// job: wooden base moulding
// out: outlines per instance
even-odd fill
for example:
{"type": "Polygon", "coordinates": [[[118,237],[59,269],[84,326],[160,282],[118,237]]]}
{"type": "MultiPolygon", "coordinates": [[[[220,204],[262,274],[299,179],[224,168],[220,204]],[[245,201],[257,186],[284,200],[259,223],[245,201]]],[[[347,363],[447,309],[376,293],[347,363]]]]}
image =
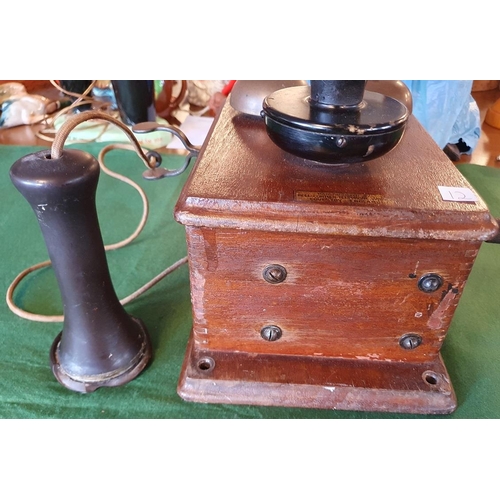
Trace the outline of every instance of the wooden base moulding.
{"type": "Polygon", "coordinates": [[[426,414],[449,414],[456,408],[456,398],[445,367],[440,356],[428,363],[401,363],[365,362],[320,357],[256,355],[234,352],[204,352],[193,349],[193,339],[191,336],[178,385],[178,394],[186,401],[210,403],[313,408],[321,409],[426,414]]]}

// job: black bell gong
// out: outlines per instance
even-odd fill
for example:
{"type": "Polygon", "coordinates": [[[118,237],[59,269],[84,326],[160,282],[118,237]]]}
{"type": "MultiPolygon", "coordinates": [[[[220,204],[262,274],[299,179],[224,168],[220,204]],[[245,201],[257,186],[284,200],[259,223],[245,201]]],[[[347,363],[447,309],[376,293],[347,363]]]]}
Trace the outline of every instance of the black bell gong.
{"type": "Polygon", "coordinates": [[[365,90],[366,81],[358,80],[312,80],[310,86],[291,87],[278,90],[264,99],[262,113],[269,138],[283,150],[301,158],[328,164],[348,164],[372,160],[387,153],[395,147],[402,138],[409,112],[406,106],[394,98],[378,93],[365,90]]]}

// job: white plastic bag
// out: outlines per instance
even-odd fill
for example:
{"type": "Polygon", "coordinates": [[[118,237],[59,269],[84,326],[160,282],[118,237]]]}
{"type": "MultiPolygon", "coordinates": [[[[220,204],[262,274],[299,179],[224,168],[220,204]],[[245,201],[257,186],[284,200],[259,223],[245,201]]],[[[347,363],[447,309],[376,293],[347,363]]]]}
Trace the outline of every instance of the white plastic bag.
{"type": "Polygon", "coordinates": [[[0,85],[0,128],[8,128],[20,125],[28,125],[37,123],[45,117],[47,104],[50,103],[48,99],[42,96],[28,94],[25,87],[21,84],[16,82],[12,82],[0,85]]]}
{"type": "Polygon", "coordinates": [[[479,109],[471,94],[473,80],[403,80],[412,93],[413,103],[413,114],[436,142],[442,149],[448,144],[460,144],[461,153],[471,154],[478,142],[481,131],[481,126],[479,109]]]}

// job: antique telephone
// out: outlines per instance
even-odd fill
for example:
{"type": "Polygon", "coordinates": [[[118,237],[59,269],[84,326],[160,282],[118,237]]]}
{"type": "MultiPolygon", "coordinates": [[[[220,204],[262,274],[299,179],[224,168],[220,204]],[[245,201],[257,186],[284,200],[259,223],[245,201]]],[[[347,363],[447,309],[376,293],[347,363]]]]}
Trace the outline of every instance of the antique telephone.
{"type": "MultiPolygon", "coordinates": [[[[174,211],[176,220],[186,226],[193,302],[193,328],[177,390],[184,399],[194,401],[423,413],[449,413],[457,406],[452,386],[439,353],[446,331],[479,246],[496,235],[499,228],[480,199],[474,208],[446,203],[417,184],[423,179],[433,185],[468,186],[410,115],[411,99],[399,100],[369,89],[365,81],[312,81],[310,86],[281,86],[265,94],[261,106],[251,103],[251,93],[238,82],[201,152],[183,138],[190,155],[199,158],[174,211]],[[387,311],[396,301],[399,306],[390,318],[387,311]],[[218,186],[209,181],[216,173],[218,186]]],[[[146,366],[152,353],[147,333],[141,321],[127,315],[115,296],[107,269],[92,198],[99,170],[96,161],[84,153],[63,151],[60,140],[50,152],[35,153],[16,162],[11,171],[12,180],[37,213],[65,304],[65,321],[62,333],[55,339],[51,354],[54,375],[65,387],[83,392],[131,381],[146,366]],[[91,253],[96,264],[90,269],[84,258],[91,253]],[[83,299],[87,311],[72,307],[83,299]],[[74,245],[83,235],[87,245],[74,245]]],[[[147,167],[145,178],[160,178],[173,174],[160,168],[155,153],[137,149],[147,167]]],[[[149,122],[134,126],[135,133],[159,130],[158,124],[149,122]]],[[[176,134],[175,127],[164,128],[176,134]]]]}

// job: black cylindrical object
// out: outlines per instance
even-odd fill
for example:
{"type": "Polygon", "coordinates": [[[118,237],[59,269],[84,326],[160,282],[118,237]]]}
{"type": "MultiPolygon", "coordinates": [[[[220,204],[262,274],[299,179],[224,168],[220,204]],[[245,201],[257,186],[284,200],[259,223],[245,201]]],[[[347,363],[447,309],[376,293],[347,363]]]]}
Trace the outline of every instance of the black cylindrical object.
{"type": "Polygon", "coordinates": [[[111,80],[112,85],[121,119],[127,125],[131,126],[138,123],[156,121],[156,112],[155,103],[154,84],[154,80],[111,80]]]}
{"type": "Polygon", "coordinates": [[[151,357],[151,346],[149,336],[142,322],[128,314],[120,303],[112,284],[97,216],[95,197],[100,170],[97,160],[91,155],[80,150],[65,149],[59,159],[52,159],[49,151],[41,151],[25,156],[13,164],[10,173],[12,182],[29,203],[36,215],[45,241],[62,297],[64,318],[63,330],[56,338],[52,346],[50,356],[53,373],[59,382],[67,388],[80,392],[91,392],[100,387],[121,385],[133,379],[145,368],[151,357]]]}
{"type": "MultiPolygon", "coordinates": [[[[92,80],[59,80],[58,82],[62,89],[75,94],[82,95],[92,83],[92,80]]],[[[92,103],[88,102],[79,105],[74,108],[73,112],[77,113],[90,110],[92,107],[92,103]]],[[[71,101],[75,102],[79,97],[73,96],[69,96],[71,101]]],[[[91,94],[86,97],[90,98],[91,94]]]]}
{"type": "Polygon", "coordinates": [[[348,107],[355,107],[359,106],[363,99],[366,83],[364,80],[351,80],[347,81],[343,80],[311,80],[310,106],[316,106],[333,107],[337,106],[348,107]]]}

